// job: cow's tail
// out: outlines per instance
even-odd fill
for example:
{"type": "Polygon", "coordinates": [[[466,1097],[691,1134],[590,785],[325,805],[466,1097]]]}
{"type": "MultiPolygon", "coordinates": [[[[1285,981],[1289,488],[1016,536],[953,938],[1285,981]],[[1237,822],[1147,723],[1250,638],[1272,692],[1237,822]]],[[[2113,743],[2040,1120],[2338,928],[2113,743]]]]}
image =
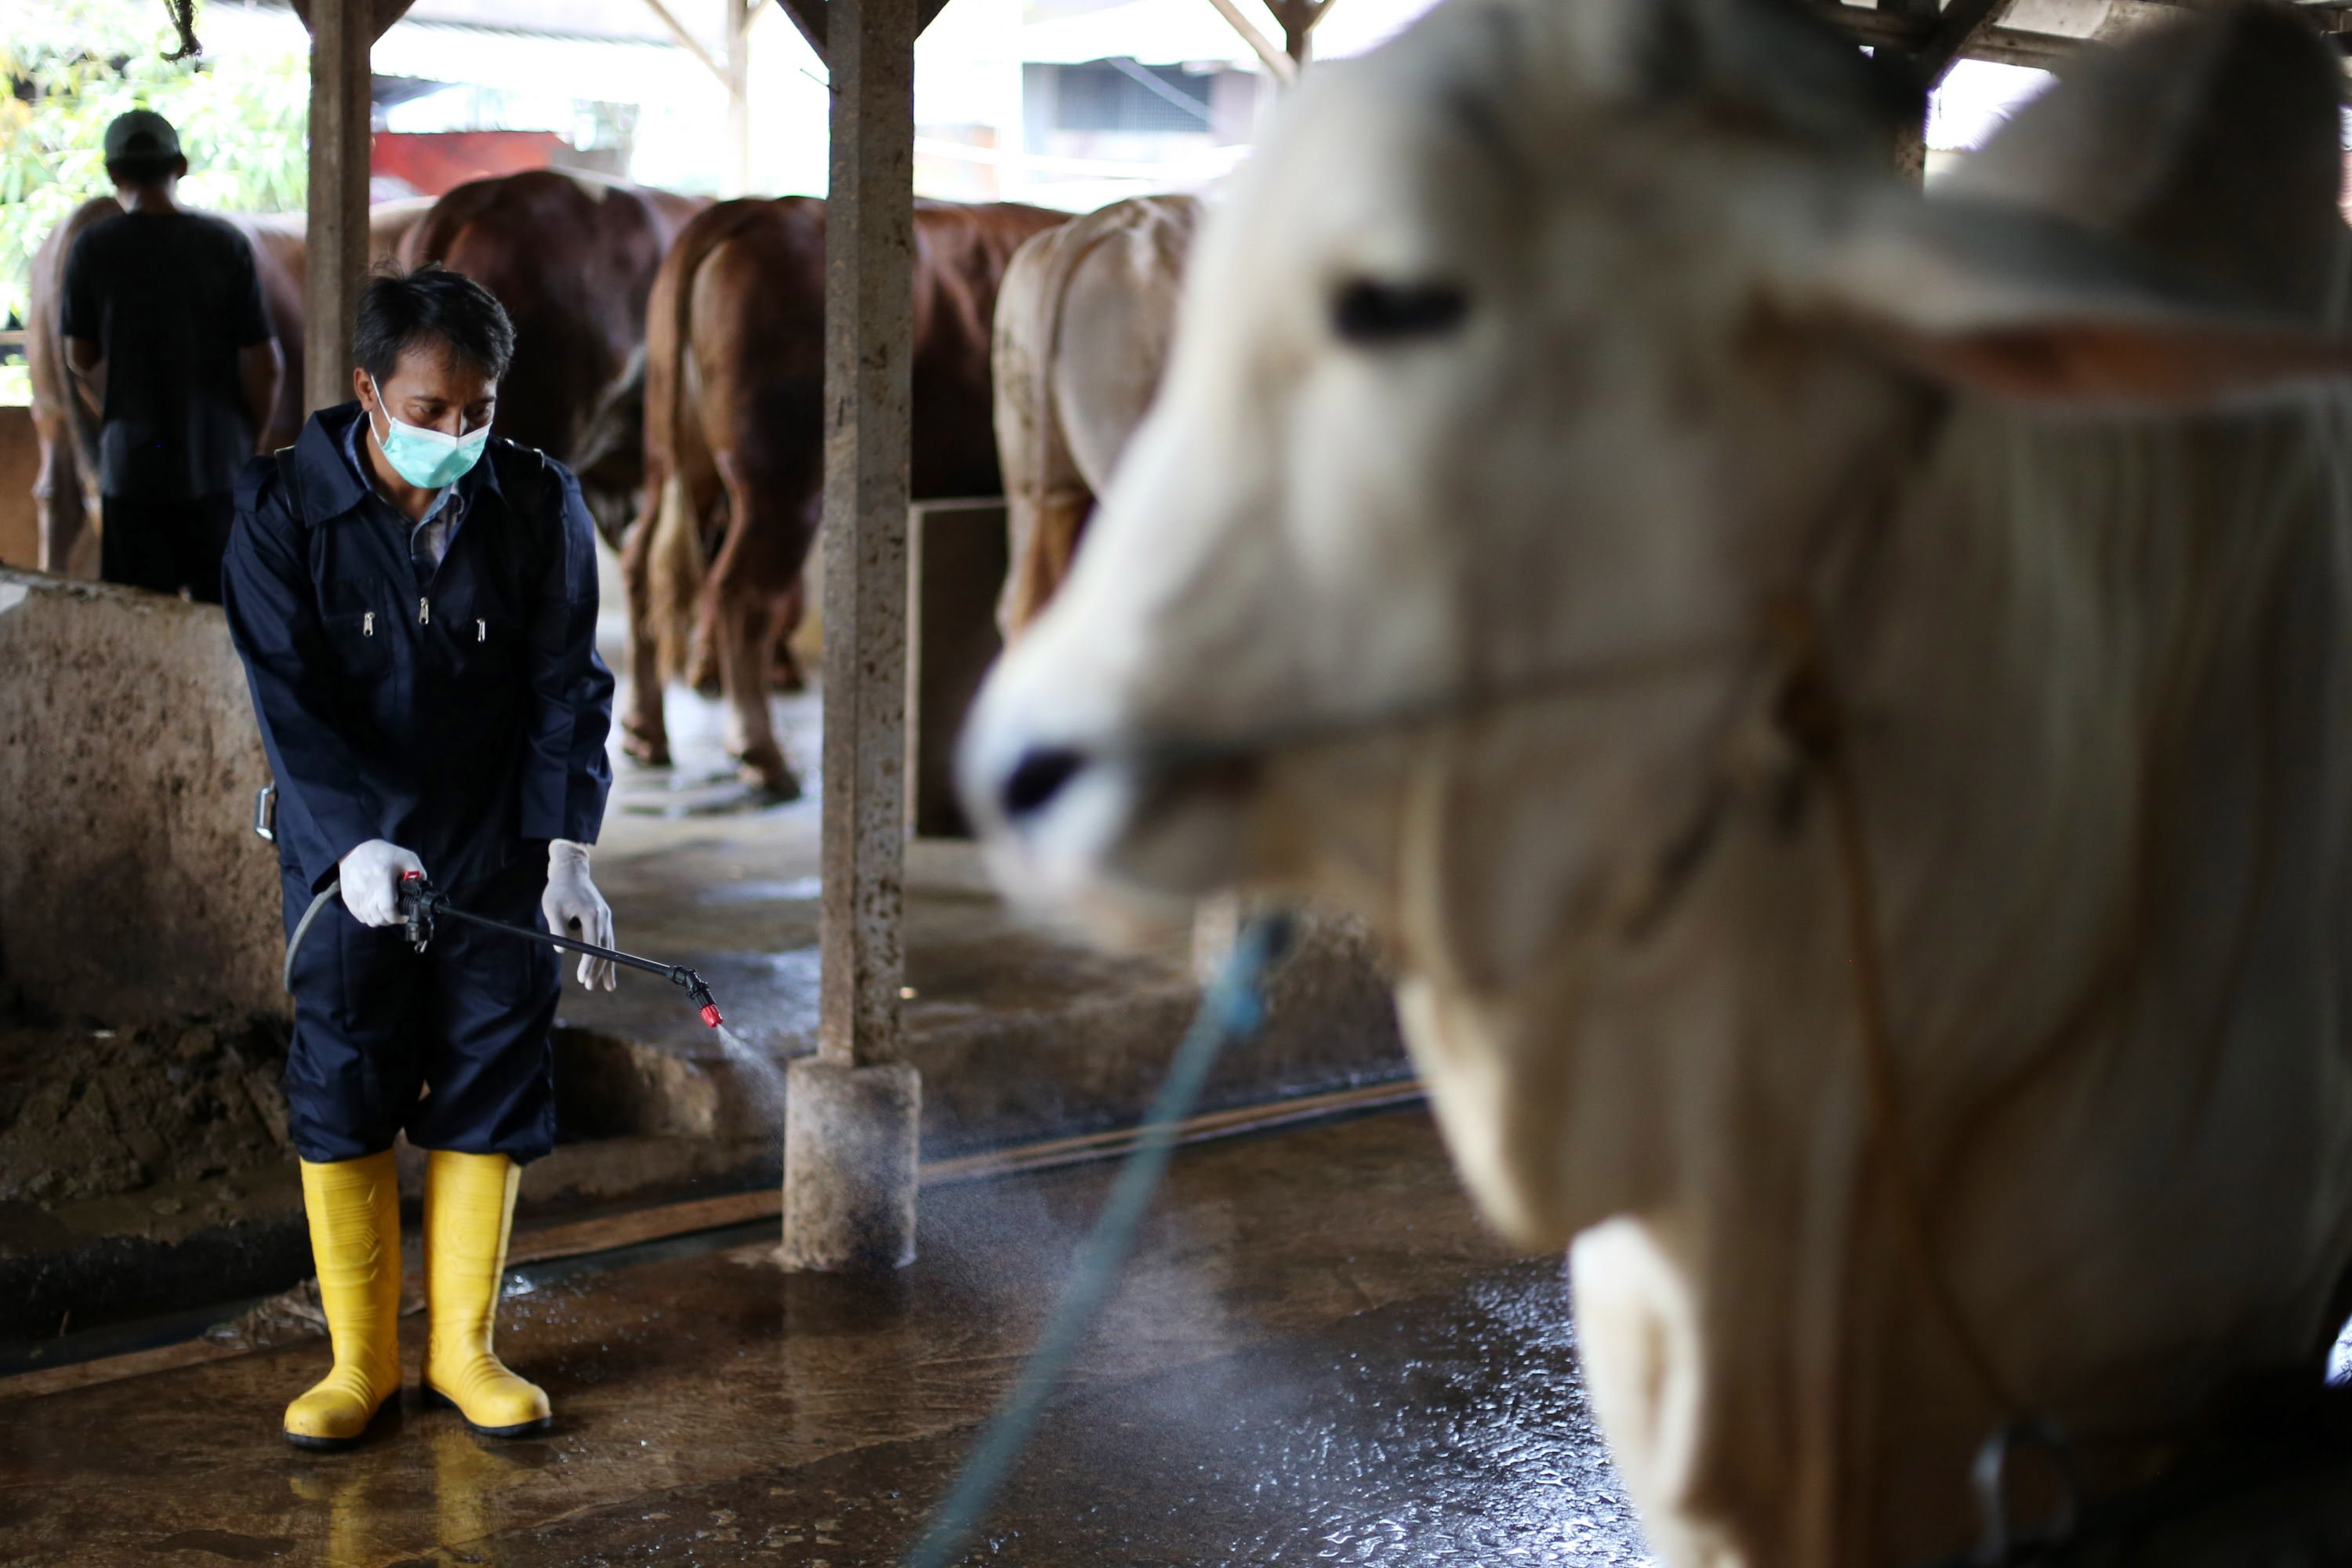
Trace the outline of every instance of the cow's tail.
{"type": "Polygon", "coordinates": [[[1066,575],[1096,498],[1077,470],[1054,390],[1066,299],[1078,269],[1104,245],[1122,236],[1147,212],[1140,203],[1128,200],[1047,231],[1015,253],[1000,301],[994,342],[999,369],[994,391],[1004,408],[998,428],[1009,436],[1016,428],[1028,447],[1020,459],[1027,472],[1015,482],[1013,454],[1001,449],[1000,461],[1007,472],[1008,509],[1012,514],[1011,566],[998,608],[999,629],[1008,642],[1017,637],[1042,611],[1066,575]],[[1003,310],[1004,296],[1025,292],[1011,313],[1003,310]],[[1024,322],[1035,336],[1019,342],[1024,322]]]}
{"type": "Polygon", "coordinates": [[[646,542],[646,616],[663,679],[676,679],[687,669],[708,562],[706,521],[695,508],[688,466],[707,460],[698,406],[698,379],[692,357],[691,313],[697,277],[703,261],[735,231],[733,204],[722,204],[689,220],[660,268],[648,303],[644,384],[644,435],[648,495],[640,526],[652,530],[646,542]]]}
{"type": "MultiPolygon", "coordinates": [[[[85,495],[94,502],[99,493],[100,422],[83,397],[76,395],[77,389],[68,384],[64,402],[72,445],[85,495]]],[[[93,505],[92,516],[98,515],[93,505]]]]}
{"type": "Polygon", "coordinates": [[[650,610],[659,665],[666,681],[681,678],[688,668],[702,584],[709,566],[701,525],[682,477],[673,472],[663,479],[656,509],[648,560],[650,574],[650,610]]]}

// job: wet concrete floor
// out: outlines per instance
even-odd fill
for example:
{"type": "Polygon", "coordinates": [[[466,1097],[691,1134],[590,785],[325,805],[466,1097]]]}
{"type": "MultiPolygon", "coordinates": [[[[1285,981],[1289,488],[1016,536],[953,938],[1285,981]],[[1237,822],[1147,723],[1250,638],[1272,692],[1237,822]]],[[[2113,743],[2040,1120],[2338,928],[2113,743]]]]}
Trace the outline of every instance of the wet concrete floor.
{"type": "MultiPolygon", "coordinates": [[[[918,1265],[886,1281],[783,1276],[765,1236],[708,1250],[666,1249],[595,1272],[522,1274],[512,1282],[499,1348],[553,1396],[558,1424],[544,1438],[501,1444],[412,1405],[370,1446],[342,1456],[302,1456],[277,1437],[280,1407],[324,1367],[316,1343],[0,1406],[0,1561],[47,1565],[245,1562],[362,1564],[782,1563],[838,1568],[897,1562],[1015,1373],[1108,1185],[1108,1166],[927,1193],[918,1265]]],[[[1639,1563],[1641,1539],[1585,1412],[1556,1259],[1520,1259],[1481,1229],[1457,1189],[1424,1114],[1412,1110],[1184,1151],[1106,1317],[966,1562],[1039,1564],[1639,1563]]],[[[413,1372],[423,1324],[403,1324],[413,1372]]]]}

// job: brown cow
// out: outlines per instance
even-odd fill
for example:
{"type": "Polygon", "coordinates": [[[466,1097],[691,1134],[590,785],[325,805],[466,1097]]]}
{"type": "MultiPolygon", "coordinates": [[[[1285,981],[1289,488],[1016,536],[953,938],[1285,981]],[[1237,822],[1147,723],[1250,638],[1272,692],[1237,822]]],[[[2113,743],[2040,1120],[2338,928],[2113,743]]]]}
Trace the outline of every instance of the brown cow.
{"type": "Polygon", "coordinates": [[[1087,517],[1157,390],[1171,339],[1182,273],[1204,206],[1196,196],[1171,195],[1132,198],[1105,207],[1031,239],[1016,253],[1004,276],[994,328],[995,426],[1007,502],[1010,566],[999,606],[999,625],[1010,642],[1040,613],[1070,569],[1087,517]]]}
{"type": "MultiPolygon", "coordinates": [[[[54,230],[35,258],[30,281],[27,350],[38,460],[34,493],[40,528],[38,564],[44,571],[80,576],[96,575],[100,526],[95,417],[80,399],[66,364],[60,333],[63,268],[72,240],[83,230],[122,211],[112,195],[87,201],[54,230]]],[[[303,215],[225,215],[252,243],[265,308],[287,361],[278,404],[263,438],[268,448],[290,444],[300,427],[303,412],[303,294],[306,252],[303,215]]],[[[381,204],[371,209],[372,254],[390,256],[432,204],[422,199],[381,204]]]]}
{"type": "MultiPolygon", "coordinates": [[[[624,743],[640,761],[667,762],[663,681],[678,669],[698,623],[708,624],[731,711],[734,745],[747,778],[787,798],[799,791],[772,730],[766,702],[767,656],[782,622],[797,616],[798,579],[819,520],[823,455],[824,205],[814,198],[723,202],[689,223],[660,272],[647,320],[644,512],[624,554],[632,622],[632,691],[624,743]]],[[[920,202],[918,205],[911,492],[918,498],[995,494],[1001,483],[992,424],[991,334],[997,291],[1011,255],[1028,237],[1067,220],[1067,215],[1032,207],[920,202]]]]}
{"type": "Polygon", "coordinates": [[[709,201],[576,172],[537,170],[469,182],[444,195],[408,237],[399,255],[405,265],[436,260],[482,283],[505,305],[517,331],[513,363],[501,382],[494,427],[499,435],[548,452],[573,468],[598,527],[616,546],[641,483],[642,357],[647,301],[659,265],[680,231],[709,201]]]}

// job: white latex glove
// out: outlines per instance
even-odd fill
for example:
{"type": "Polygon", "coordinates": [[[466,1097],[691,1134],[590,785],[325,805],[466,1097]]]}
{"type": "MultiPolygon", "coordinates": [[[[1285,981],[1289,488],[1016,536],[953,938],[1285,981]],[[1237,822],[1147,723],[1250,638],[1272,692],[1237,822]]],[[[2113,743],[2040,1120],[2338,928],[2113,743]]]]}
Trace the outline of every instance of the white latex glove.
{"type": "MultiPolygon", "coordinates": [[[[548,879],[541,908],[550,931],[606,947],[615,946],[613,912],[591,879],[587,847],[575,842],[558,839],[550,842],[548,879]]],[[[576,973],[582,985],[592,990],[600,983],[607,992],[616,988],[617,968],[611,961],[583,955],[576,973]]]]}
{"type": "Polygon", "coordinates": [[[369,927],[388,927],[400,923],[397,896],[400,878],[406,871],[424,872],[422,862],[414,853],[383,839],[365,840],[347,854],[339,864],[341,898],[352,917],[369,927]]]}

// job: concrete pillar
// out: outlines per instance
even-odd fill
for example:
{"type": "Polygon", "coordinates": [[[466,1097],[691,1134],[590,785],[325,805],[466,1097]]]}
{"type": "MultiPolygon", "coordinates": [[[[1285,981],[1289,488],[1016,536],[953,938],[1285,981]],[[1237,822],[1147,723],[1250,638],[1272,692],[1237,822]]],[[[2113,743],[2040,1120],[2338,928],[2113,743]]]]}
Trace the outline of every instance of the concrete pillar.
{"type": "Polygon", "coordinates": [[[313,411],[351,400],[351,335],[357,300],[370,259],[369,189],[371,142],[371,51],[382,6],[371,0],[310,0],[308,10],[311,46],[305,321],[305,410],[313,411]]]}
{"type": "Polygon", "coordinates": [[[1897,130],[1894,149],[1894,161],[1898,173],[1914,184],[1924,185],[1926,175],[1927,143],[1927,123],[1924,116],[1918,123],[1906,123],[1897,130]]]}
{"type": "Polygon", "coordinates": [[[913,300],[913,46],[921,23],[917,0],[827,0],[824,28],[833,98],[826,251],[826,436],[823,525],[824,627],[820,1025],[819,1059],[794,1063],[788,1080],[783,1224],[787,1264],[804,1270],[888,1268],[912,1261],[919,1087],[912,1068],[898,1062],[906,781],[907,593],[913,300]]]}
{"type": "MultiPolygon", "coordinates": [[[[1898,173],[1916,184],[1924,184],[1927,149],[1927,110],[1923,107],[1921,120],[1916,124],[1906,124],[1897,130],[1892,156],[1898,173]]],[[[1906,16],[1937,17],[1940,8],[1938,0],[1881,0],[1880,10],[1906,16]]]]}
{"type": "Polygon", "coordinates": [[[848,1066],[820,1058],[794,1059],[787,1072],[783,1180],[785,1198],[782,1264],[792,1270],[881,1273],[912,1263],[919,1145],[920,1082],[918,1069],[905,1061],[848,1066]]]}

